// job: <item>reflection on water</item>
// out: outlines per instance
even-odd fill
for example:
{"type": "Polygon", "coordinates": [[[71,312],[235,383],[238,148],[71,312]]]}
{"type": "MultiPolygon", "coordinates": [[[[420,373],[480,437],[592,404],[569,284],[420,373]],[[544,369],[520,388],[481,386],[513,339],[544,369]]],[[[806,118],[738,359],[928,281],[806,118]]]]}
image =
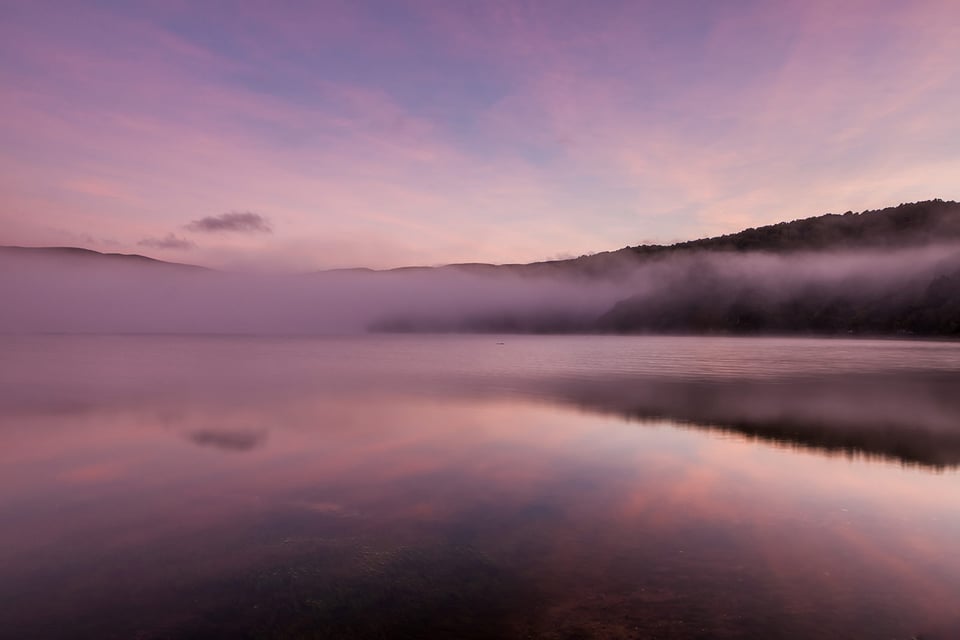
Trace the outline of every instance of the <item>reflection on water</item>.
{"type": "Polygon", "coordinates": [[[666,418],[696,427],[718,429],[776,443],[853,456],[878,457],[935,468],[951,468],[960,465],[960,396],[957,392],[960,376],[938,372],[886,372],[878,374],[825,374],[814,379],[790,376],[772,379],[688,380],[678,381],[615,377],[553,382],[546,386],[558,400],[574,403],[586,409],[604,411],[640,420],[666,418]]]}
{"type": "Polygon", "coordinates": [[[960,398],[960,345],[949,343],[635,338],[383,337],[343,340],[51,336],[0,338],[0,629],[17,629],[17,638],[298,638],[529,638],[865,638],[960,638],[960,398]]]}

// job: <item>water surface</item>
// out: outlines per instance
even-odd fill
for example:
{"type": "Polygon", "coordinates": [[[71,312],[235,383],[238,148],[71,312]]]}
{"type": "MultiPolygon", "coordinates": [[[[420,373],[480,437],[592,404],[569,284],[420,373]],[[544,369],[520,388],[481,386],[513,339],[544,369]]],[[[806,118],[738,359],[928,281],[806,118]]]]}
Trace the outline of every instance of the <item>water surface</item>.
{"type": "Polygon", "coordinates": [[[341,338],[6,336],[0,340],[0,625],[18,638],[839,638],[957,638],[960,627],[960,343],[701,338],[380,336],[341,338]]]}

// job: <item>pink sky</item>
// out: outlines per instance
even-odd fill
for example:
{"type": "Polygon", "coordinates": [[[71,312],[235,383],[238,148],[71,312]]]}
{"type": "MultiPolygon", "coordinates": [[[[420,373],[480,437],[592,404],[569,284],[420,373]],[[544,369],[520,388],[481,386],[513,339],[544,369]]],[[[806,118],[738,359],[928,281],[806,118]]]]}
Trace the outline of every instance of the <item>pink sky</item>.
{"type": "Polygon", "coordinates": [[[9,2],[0,11],[0,244],[82,246],[214,266],[305,269],[479,261],[527,261],[712,235],[820,213],[875,208],[930,198],[960,199],[960,5],[952,0],[689,2],[402,3],[166,2],[9,2]],[[270,230],[204,230],[191,222],[232,213],[259,214],[270,230]]]}

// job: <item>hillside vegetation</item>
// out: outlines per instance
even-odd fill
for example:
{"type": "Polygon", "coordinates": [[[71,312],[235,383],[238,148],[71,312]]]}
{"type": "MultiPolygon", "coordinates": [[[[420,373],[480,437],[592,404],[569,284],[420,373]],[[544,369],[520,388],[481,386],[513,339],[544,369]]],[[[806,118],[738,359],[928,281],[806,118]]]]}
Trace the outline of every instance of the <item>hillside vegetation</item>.
{"type": "Polygon", "coordinates": [[[832,334],[960,336],[960,203],[932,200],[859,213],[831,214],[745,230],[734,234],[667,245],[642,245],[573,259],[496,267],[469,265],[472,270],[532,276],[623,280],[634,292],[598,314],[566,313],[548,308],[538,312],[473,314],[454,322],[432,322],[428,319],[389,318],[375,327],[382,330],[439,330],[558,333],[579,332],[707,334],[832,334]]]}

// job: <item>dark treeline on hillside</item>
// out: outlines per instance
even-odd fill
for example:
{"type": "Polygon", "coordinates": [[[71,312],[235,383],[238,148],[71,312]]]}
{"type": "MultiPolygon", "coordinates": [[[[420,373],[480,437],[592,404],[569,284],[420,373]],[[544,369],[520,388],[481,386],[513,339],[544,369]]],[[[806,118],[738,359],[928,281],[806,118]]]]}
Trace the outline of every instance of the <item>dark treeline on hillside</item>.
{"type": "Polygon", "coordinates": [[[704,251],[747,252],[759,251],[772,252],[829,251],[917,247],[946,242],[960,242],[960,203],[936,199],[857,213],[829,214],[754,228],[721,236],[682,242],[669,245],[651,244],[628,246],[618,250],[586,255],[571,259],[496,266],[483,264],[451,265],[456,267],[480,271],[511,270],[523,274],[548,274],[560,271],[582,276],[609,277],[628,274],[637,263],[650,258],[704,251]]]}
{"type": "Polygon", "coordinates": [[[760,227],[722,236],[679,243],[668,247],[633,246],[630,250],[642,254],[650,249],[732,251],[811,251],[877,248],[898,248],[928,245],[949,240],[960,240],[960,203],[938,199],[859,213],[830,214],[760,227]]]}
{"type": "Polygon", "coordinates": [[[729,281],[708,264],[690,272],[678,286],[684,287],[680,293],[677,289],[660,289],[648,295],[641,295],[620,302],[596,321],[594,329],[607,332],[780,334],[803,333],[839,334],[844,333],[875,335],[890,334],[960,336],[960,252],[923,275],[904,281],[891,280],[886,288],[861,276],[839,281],[831,279],[815,280],[782,292],[772,291],[761,280],[729,281]]]}
{"type": "MultiPolygon", "coordinates": [[[[596,321],[599,330],[626,332],[830,333],[901,334],[959,336],[960,332],[960,248],[955,254],[947,255],[927,269],[906,278],[910,265],[886,274],[864,272],[839,278],[811,278],[797,286],[765,287],[762,277],[747,277],[741,282],[726,280],[712,261],[702,260],[668,289],[622,301],[596,321]]],[[[896,250],[941,245],[960,241],[960,204],[935,200],[862,213],[832,214],[748,230],[725,236],[682,243],[671,247],[672,251],[804,252],[804,260],[831,263],[839,253],[872,250],[896,250]]],[[[887,254],[894,265],[899,256],[887,254]]],[[[643,253],[643,246],[631,249],[643,253]]]]}
{"type": "Polygon", "coordinates": [[[631,294],[598,313],[544,308],[538,312],[493,311],[461,317],[455,322],[433,318],[389,317],[374,325],[374,329],[392,331],[443,330],[546,333],[589,332],[637,333],[832,334],[960,336],[960,205],[954,202],[934,200],[861,213],[831,214],[747,230],[734,234],[665,246],[645,245],[570,260],[498,267],[519,275],[569,274],[575,277],[622,280],[631,294]]]}

